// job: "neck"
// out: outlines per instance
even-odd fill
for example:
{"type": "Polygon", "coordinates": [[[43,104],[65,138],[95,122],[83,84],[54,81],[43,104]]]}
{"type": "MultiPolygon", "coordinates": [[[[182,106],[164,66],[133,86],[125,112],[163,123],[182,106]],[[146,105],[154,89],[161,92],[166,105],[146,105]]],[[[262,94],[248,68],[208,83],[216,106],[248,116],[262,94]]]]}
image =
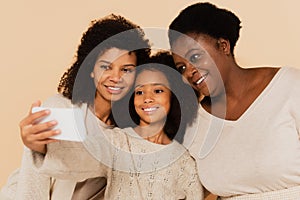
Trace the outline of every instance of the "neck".
{"type": "Polygon", "coordinates": [[[109,119],[109,117],[111,113],[111,102],[107,101],[100,97],[97,97],[97,95],[94,101],[94,105],[92,109],[94,113],[97,117],[97,118],[105,123],[105,124],[110,125],[111,125],[112,122],[109,119]]]}
{"type": "Polygon", "coordinates": [[[224,84],[227,98],[230,98],[235,99],[239,101],[242,97],[243,100],[245,94],[246,96],[247,94],[249,89],[255,81],[256,77],[256,70],[250,69],[241,68],[237,66],[232,69],[228,77],[228,82],[227,80],[224,84]]]}
{"type": "Polygon", "coordinates": [[[252,75],[249,75],[248,69],[245,69],[238,66],[234,60],[234,62],[230,61],[226,66],[227,70],[223,72],[225,75],[223,79],[224,88],[220,91],[218,95],[213,97],[205,97],[201,102],[202,106],[209,112],[221,118],[225,118],[226,114],[226,110],[228,105],[228,102],[232,100],[232,99],[237,102],[239,102],[244,96],[244,91],[248,91],[246,89],[250,82],[251,78],[252,75]]]}
{"type": "Polygon", "coordinates": [[[154,124],[147,124],[149,125],[142,126],[138,126],[133,129],[143,138],[151,142],[158,144],[169,144],[171,141],[166,134],[163,129],[163,124],[158,124],[152,125],[154,124]]]}

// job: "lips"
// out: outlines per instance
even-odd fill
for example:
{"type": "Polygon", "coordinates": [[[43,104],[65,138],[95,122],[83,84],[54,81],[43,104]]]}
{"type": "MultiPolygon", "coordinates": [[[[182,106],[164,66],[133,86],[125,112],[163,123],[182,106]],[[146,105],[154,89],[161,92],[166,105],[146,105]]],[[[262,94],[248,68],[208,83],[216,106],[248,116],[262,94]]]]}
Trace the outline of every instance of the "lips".
{"type": "Polygon", "coordinates": [[[124,89],[124,87],[110,86],[105,86],[110,93],[114,94],[118,94],[122,92],[122,89],[124,89]]]}
{"type": "Polygon", "coordinates": [[[157,106],[151,106],[153,107],[148,107],[142,108],[143,111],[148,114],[151,114],[160,108],[157,106]]]}
{"type": "Polygon", "coordinates": [[[118,91],[122,89],[121,87],[106,87],[111,90],[118,91]]]}
{"type": "Polygon", "coordinates": [[[196,82],[195,80],[195,84],[198,85],[200,84],[207,78],[208,74],[207,72],[206,74],[202,75],[196,82]]]}

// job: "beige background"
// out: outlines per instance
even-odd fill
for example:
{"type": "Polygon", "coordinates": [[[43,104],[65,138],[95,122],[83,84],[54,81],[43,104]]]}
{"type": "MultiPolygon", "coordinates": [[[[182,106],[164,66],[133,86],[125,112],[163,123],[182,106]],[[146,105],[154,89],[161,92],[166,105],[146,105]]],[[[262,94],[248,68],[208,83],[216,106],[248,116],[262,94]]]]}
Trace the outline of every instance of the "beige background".
{"type": "MultiPolygon", "coordinates": [[[[87,28],[91,20],[99,18],[111,13],[120,14],[143,27],[155,27],[166,28],[181,9],[197,1],[177,0],[153,0],[149,1],[133,0],[112,0],[108,1],[98,0],[81,1],[77,0],[52,1],[22,0],[0,1],[0,22],[1,26],[0,39],[0,53],[1,57],[0,64],[1,117],[0,162],[0,187],[5,183],[9,174],[20,165],[23,146],[19,134],[18,123],[27,113],[31,103],[38,99],[43,100],[56,92],[56,87],[60,77],[66,68],[72,63],[72,59],[82,34],[87,28]]],[[[274,66],[286,65],[300,67],[299,55],[300,51],[300,30],[299,23],[300,13],[298,9],[300,5],[298,0],[250,0],[210,0],[218,6],[228,8],[236,13],[242,20],[241,36],[236,49],[236,57],[241,66],[276,65],[274,66]]]]}

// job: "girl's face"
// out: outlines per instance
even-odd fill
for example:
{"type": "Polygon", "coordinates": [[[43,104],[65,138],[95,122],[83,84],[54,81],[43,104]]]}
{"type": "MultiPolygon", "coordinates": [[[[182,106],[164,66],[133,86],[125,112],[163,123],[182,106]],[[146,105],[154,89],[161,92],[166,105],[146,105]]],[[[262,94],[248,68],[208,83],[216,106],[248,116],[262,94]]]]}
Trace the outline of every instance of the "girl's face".
{"type": "Polygon", "coordinates": [[[145,70],[140,73],[136,79],[135,88],[134,99],[134,103],[135,109],[140,118],[140,126],[146,126],[150,124],[150,123],[154,123],[165,122],[168,112],[169,114],[171,103],[171,93],[169,83],[167,79],[163,73],[159,71],[153,70],[155,71],[145,70]]]}
{"type": "Polygon", "coordinates": [[[112,48],[107,50],[97,58],[94,68],[93,72],[91,73],[91,77],[94,78],[94,82],[97,90],[96,93],[96,99],[99,98],[110,102],[119,100],[126,95],[134,83],[135,71],[137,60],[135,53],[130,53],[129,51],[116,48],[112,48]]]}
{"type": "Polygon", "coordinates": [[[172,45],[173,58],[175,62],[177,70],[178,69],[194,89],[204,96],[209,96],[213,97],[219,95],[223,90],[223,82],[222,80],[223,76],[226,72],[224,67],[224,56],[223,52],[219,49],[217,40],[208,36],[204,36],[193,34],[186,36],[182,36],[177,39],[172,45]]]}

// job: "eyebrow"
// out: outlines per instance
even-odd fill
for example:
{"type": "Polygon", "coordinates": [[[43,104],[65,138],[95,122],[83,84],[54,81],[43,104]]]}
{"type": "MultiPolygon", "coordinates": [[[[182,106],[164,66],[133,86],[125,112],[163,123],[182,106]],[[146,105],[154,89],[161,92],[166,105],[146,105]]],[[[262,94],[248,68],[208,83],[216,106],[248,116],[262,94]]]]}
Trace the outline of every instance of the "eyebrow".
{"type": "Polygon", "coordinates": [[[131,66],[136,67],[136,65],[134,64],[125,64],[122,66],[131,66]]]}
{"type": "MultiPolygon", "coordinates": [[[[109,64],[113,64],[111,62],[104,60],[98,60],[95,62],[101,62],[111,65],[109,64]]],[[[134,64],[123,64],[125,65],[121,65],[127,67],[131,66],[136,67],[136,65],[134,64]]]]}
{"type": "Polygon", "coordinates": [[[185,59],[189,53],[196,50],[201,50],[198,48],[193,48],[195,49],[191,49],[187,52],[186,53],[184,56],[185,56],[185,59]]]}
{"type": "Polygon", "coordinates": [[[104,60],[98,60],[95,62],[102,62],[107,64],[111,64],[111,62],[104,60]]]}
{"type": "Polygon", "coordinates": [[[175,67],[178,67],[178,65],[184,65],[184,63],[182,62],[176,62],[175,65],[175,67]]]}
{"type": "MultiPolygon", "coordinates": [[[[169,88],[169,87],[164,84],[160,83],[152,83],[150,84],[149,85],[157,86],[161,86],[169,88]]],[[[136,84],[135,89],[140,87],[144,87],[144,86],[149,84],[140,84],[138,85],[137,86],[136,84]]]]}

